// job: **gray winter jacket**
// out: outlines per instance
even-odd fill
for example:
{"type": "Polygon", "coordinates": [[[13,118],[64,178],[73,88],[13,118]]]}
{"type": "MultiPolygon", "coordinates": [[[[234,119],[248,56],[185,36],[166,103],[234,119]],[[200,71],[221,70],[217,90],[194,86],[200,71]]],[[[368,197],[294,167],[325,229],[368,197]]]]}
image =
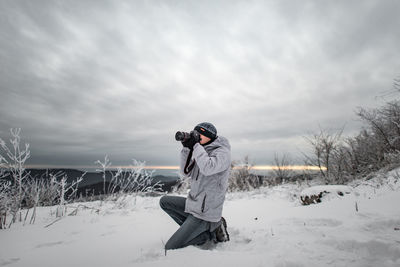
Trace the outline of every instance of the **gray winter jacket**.
{"type": "Polygon", "coordinates": [[[231,159],[230,144],[226,138],[219,136],[210,144],[203,146],[196,142],[193,148],[193,154],[189,165],[195,161],[193,169],[187,175],[183,172],[190,150],[184,146],[181,152],[180,168],[181,174],[191,178],[191,188],[186,201],[185,211],[200,219],[211,222],[219,222],[222,215],[223,205],[228,186],[228,179],[230,175],[231,163],[231,159]]]}

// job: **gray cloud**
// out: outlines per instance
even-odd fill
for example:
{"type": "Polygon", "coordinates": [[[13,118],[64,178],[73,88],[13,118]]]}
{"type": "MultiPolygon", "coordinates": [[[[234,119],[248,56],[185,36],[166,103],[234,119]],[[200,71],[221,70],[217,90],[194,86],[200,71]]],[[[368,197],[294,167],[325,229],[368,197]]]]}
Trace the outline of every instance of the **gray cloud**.
{"type": "Polygon", "coordinates": [[[197,122],[210,121],[216,125],[220,133],[230,139],[234,158],[238,159],[248,154],[259,164],[269,164],[274,153],[279,151],[296,153],[306,146],[302,136],[321,127],[339,128],[345,125],[345,134],[354,134],[360,126],[354,114],[356,106],[374,107],[382,103],[374,97],[391,88],[392,81],[399,73],[400,36],[396,33],[400,25],[398,1],[278,1],[224,1],[216,3],[209,1],[153,1],[80,1],[72,4],[61,1],[20,1],[0,2],[0,137],[7,138],[9,127],[22,127],[24,136],[32,145],[32,163],[88,165],[108,153],[116,164],[129,163],[131,158],[146,160],[150,165],[177,164],[179,147],[172,138],[176,130],[190,130],[197,122]]]}

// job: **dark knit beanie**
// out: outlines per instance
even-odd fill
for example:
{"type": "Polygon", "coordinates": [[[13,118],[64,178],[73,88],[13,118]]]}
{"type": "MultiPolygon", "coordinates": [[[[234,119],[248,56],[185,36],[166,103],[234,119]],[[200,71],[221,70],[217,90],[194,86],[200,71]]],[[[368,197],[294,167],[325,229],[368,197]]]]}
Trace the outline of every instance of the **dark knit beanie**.
{"type": "Polygon", "coordinates": [[[201,134],[213,140],[217,138],[217,131],[214,125],[210,123],[206,122],[203,122],[199,124],[193,129],[195,130],[201,134]]]}

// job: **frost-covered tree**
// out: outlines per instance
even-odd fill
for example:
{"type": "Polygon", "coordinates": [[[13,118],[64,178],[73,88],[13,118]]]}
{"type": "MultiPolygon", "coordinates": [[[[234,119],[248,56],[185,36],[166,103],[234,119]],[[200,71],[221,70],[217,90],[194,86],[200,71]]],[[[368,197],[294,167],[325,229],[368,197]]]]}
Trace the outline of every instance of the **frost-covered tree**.
{"type": "Polygon", "coordinates": [[[98,160],[94,163],[100,165],[100,169],[97,169],[95,170],[102,173],[103,181],[103,194],[107,194],[106,187],[106,173],[109,169],[112,164],[109,159],[107,154],[106,156],[105,154],[104,162],[98,160]]]}
{"type": "MultiPolygon", "coordinates": [[[[6,223],[7,213],[9,205],[9,196],[10,182],[3,179],[6,175],[6,161],[4,157],[0,154],[0,229],[4,229],[6,227],[6,223]]],[[[0,143],[3,145],[4,141],[0,139],[0,143]]]]}
{"type": "Polygon", "coordinates": [[[274,166],[273,171],[275,178],[275,180],[281,181],[288,180],[293,176],[293,170],[289,167],[292,165],[292,161],[289,155],[284,153],[281,157],[278,153],[275,153],[274,160],[274,166]]]}
{"type": "Polygon", "coordinates": [[[6,163],[7,167],[6,169],[8,174],[11,178],[10,198],[12,198],[10,206],[11,213],[13,217],[12,222],[16,221],[18,216],[22,222],[21,207],[24,196],[23,183],[28,178],[30,174],[26,171],[25,166],[26,161],[30,157],[30,153],[29,144],[25,143],[23,146],[21,143],[21,128],[10,129],[11,135],[10,143],[11,145],[9,148],[4,140],[0,139],[0,144],[2,161],[6,163]]]}
{"type": "Polygon", "coordinates": [[[367,169],[376,170],[385,166],[392,165],[397,167],[400,163],[400,100],[395,100],[387,103],[381,107],[369,110],[361,108],[357,111],[357,115],[366,123],[366,126],[358,136],[351,141],[351,151],[354,159],[357,160],[358,166],[358,171],[362,172],[367,169]]]}
{"type": "Polygon", "coordinates": [[[325,130],[320,127],[319,132],[313,134],[309,137],[305,137],[312,149],[312,154],[305,154],[306,165],[317,166],[321,175],[327,184],[332,183],[336,183],[338,179],[336,160],[335,156],[337,155],[338,148],[340,147],[342,142],[341,137],[343,130],[343,128],[335,133],[330,133],[329,131],[325,130]]]}
{"type": "Polygon", "coordinates": [[[348,166],[350,172],[354,175],[367,175],[372,172],[384,167],[394,168],[400,165],[400,101],[396,93],[400,93],[400,76],[394,80],[393,87],[394,87],[396,96],[393,100],[387,102],[381,107],[370,109],[362,108],[358,108],[356,115],[366,124],[358,135],[347,140],[347,150],[348,162],[345,167],[348,166]]]}
{"type": "MultiPolygon", "coordinates": [[[[400,100],[396,99],[386,103],[380,107],[371,109],[359,108],[355,114],[366,124],[355,137],[341,138],[342,131],[332,134],[322,130],[318,133],[307,139],[313,149],[312,155],[306,155],[306,163],[318,167],[321,175],[327,183],[344,183],[349,180],[359,177],[365,177],[376,171],[383,168],[390,169],[395,168],[400,166],[400,100]]],[[[396,80],[395,86],[399,87],[400,80],[396,80]]]]}

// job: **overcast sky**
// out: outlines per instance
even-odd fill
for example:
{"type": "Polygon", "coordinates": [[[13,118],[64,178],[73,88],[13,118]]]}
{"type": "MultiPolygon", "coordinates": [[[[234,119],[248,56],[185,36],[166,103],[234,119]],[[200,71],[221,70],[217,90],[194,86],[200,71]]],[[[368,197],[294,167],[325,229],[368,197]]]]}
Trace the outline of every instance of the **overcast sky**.
{"type": "Polygon", "coordinates": [[[304,136],[318,129],[318,124],[323,128],[337,129],[345,125],[345,135],[355,134],[361,126],[354,113],[357,107],[377,107],[385,101],[381,96],[391,90],[393,81],[400,73],[400,1],[153,1],[35,1],[1,0],[0,5],[0,138],[9,139],[9,128],[22,127],[22,138],[32,146],[30,164],[87,166],[108,154],[114,164],[129,164],[132,158],[145,161],[150,165],[177,165],[181,145],[173,139],[177,130],[191,130],[199,122],[208,121],[215,125],[219,134],[230,139],[233,159],[241,159],[247,154],[255,164],[271,164],[275,152],[290,152],[298,162],[297,155],[306,148],[304,136]]]}

